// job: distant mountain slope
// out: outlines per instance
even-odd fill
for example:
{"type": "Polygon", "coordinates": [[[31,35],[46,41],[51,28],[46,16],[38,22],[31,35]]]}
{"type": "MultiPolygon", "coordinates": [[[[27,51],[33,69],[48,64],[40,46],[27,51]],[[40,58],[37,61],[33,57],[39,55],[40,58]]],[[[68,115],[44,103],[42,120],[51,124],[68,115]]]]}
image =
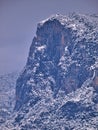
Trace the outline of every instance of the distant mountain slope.
{"type": "Polygon", "coordinates": [[[15,96],[15,92],[16,80],[18,76],[18,72],[13,72],[15,73],[4,74],[6,75],[0,75],[0,117],[1,121],[0,119],[1,122],[8,117],[13,110],[15,103],[15,99],[16,101],[15,96]]]}
{"type": "Polygon", "coordinates": [[[54,15],[38,24],[36,34],[31,45],[29,54],[26,65],[24,69],[19,76],[16,83],[16,98],[15,111],[11,118],[7,122],[1,126],[2,130],[10,129],[19,130],[97,130],[98,126],[98,15],[83,15],[74,13],[68,16],[58,15],[54,15]]]}

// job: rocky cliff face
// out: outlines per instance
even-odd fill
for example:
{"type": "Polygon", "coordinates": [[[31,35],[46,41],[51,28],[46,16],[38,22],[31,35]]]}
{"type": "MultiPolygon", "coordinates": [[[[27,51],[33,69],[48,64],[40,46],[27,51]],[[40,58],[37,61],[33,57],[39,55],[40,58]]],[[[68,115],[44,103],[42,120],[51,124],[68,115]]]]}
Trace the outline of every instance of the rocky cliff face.
{"type": "Polygon", "coordinates": [[[18,110],[22,107],[22,105],[33,99],[34,100],[34,104],[36,104],[36,102],[42,98],[40,96],[42,91],[47,91],[45,90],[50,89],[53,94],[53,96],[55,99],[59,92],[63,91],[65,95],[81,87],[86,80],[92,78],[94,73],[94,70],[90,68],[95,64],[95,63],[98,57],[98,36],[97,38],[98,32],[98,18],[94,16],[76,15],[72,14],[70,17],[66,17],[61,15],[56,15],[38,24],[36,35],[33,39],[32,45],[31,45],[29,54],[26,66],[17,81],[16,92],[16,104],[15,109],[18,110]]]}
{"type": "Polygon", "coordinates": [[[4,124],[1,127],[2,130],[10,129],[19,130],[91,130],[97,130],[98,124],[98,15],[81,15],[73,14],[69,16],[55,15],[46,20],[39,23],[37,27],[37,31],[30,48],[30,50],[26,65],[19,77],[16,84],[16,102],[14,115],[4,124]]]}

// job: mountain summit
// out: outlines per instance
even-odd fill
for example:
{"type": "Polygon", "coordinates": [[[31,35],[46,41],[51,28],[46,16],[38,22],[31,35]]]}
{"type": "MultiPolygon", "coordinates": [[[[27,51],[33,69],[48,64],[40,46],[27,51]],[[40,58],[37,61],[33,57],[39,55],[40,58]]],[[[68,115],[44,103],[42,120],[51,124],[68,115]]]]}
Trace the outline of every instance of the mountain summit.
{"type": "Polygon", "coordinates": [[[69,16],[65,16],[57,14],[52,16],[49,18],[39,23],[37,27],[36,35],[33,39],[30,49],[29,54],[26,65],[19,77],[16,84],[16,104],[14,109],[16,113],[14,117],[13,124],[14,128],[21,130],[82,130],[97,130],[98,114],[98,100],[97,102],[98,96],[98,15],[88,15],[72,14],[69,16]]]}
{"type": "Polygon", "coordinates": [[[16,92],[16,97],[17,97],[15,109],[18,110],[20,109],[22,105],[33,99],[35,103],[40,99],[41,99],[42,92],[51,91],[53,95],[54,99],[61,92],[65,93],[65,95],[81,87],[85,81],[92,78],[94,74],[94,69],[90,69],[95,63],[97,61],[98,55],[98,35],[97,37],[98,29],[98,20],[95,16],[75,15],[74,14],[69,17],[64,16],[60,15],[55,15],[39,23],[37,28],[36,37],[33,38],[33,41],[30,50],[26,66],[22,73],[18,79],[17,81],[16,92]]]}

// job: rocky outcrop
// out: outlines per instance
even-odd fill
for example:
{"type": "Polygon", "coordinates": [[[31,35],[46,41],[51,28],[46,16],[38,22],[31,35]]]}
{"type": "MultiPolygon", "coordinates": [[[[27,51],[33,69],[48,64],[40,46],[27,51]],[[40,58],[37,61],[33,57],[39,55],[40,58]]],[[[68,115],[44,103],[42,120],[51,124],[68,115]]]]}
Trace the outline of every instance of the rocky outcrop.
{"type": "Polygon", "coordinates": [[[16,101],[15,110],[11,118],[1,125],[0,129],[5,130],[66,130],[97,130],[98,126],[98,93],[97,89],[98,65],[98,15],[81,15],[73,14],[69,16],[55,15],[46,20],[39,23],[37,27],[36,35],[33,39],[30,49],[29,54],[26,65],[24,69],[21,73],[17,80],[16,87],[16,101]]]}
{"type": "Polygon", "coordinates": [[[65,95],[71,92],[77,90],[75,89],[80,88],[85,81],[93,76],[94,70],[91,70],[90,67],[95,64],[96,60],[98,56],[98,42],[97,44],[98,36],[97,38],[98,29],[97,31],[98,26],[95,26],[97,20],[98,20],[95,16],[75,15],[74,14],[69,17],[66,17],[61,15],[57,15],[53,16],[45,21],[40,22],[38,25],[36,34],[31,45],[27,63],[23,71],[19,77],[17,81],[16,90],[16,101],[15,110],[19,110],[23,105],[33,100],[33,105],[37,103],[42,98],[41,95],[42,91],[46,92],[48,88],[50,90],[51,90],[53,98],[57,98],[56,97],[60,91],[65,93],[65,95]]]}

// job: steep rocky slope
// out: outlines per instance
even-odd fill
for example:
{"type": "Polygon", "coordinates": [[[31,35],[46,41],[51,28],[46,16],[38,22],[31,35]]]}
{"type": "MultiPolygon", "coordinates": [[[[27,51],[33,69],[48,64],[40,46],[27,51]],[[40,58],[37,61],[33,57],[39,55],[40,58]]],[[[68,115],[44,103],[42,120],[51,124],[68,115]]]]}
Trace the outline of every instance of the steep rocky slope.
{"type": "Polygon", "coordinates": [[[33,40],[30,50],[28,60],[26,66],[24,70],[20,76],[17,81],[16,92],[17,99],[15,109],[18,110],[22,105],[23,104],[27,103],[33,97],[34,100],[39,99],[40,95],[42,95],[42,91],[47,91],[45,90],[50,89],[53,93],[53,97],[55,98],[60,90],[66,94],[70,92],[74,91],[78,88],[80,88],[85,81],[90,78],[93,77],[94,71],[94,70],[90,67],[94,65],[97,60],[98,56],[98,20],[97,18],[92,16],[78,15],[74,15],[70,16],[71,18],[60,15],[56,15],[38,24],[36,35],[37,35],[33,40]],[[36,97],[35,95],[36,92],[36,97]]]}
{"type": "Polygon", "coordinates": [[[71,14],[70,16],[54,15],[38,24],[37,29],[36,35],[33,39],[33,41],[31,45],[29,54],[26,65],[19,77],[16,84],[16,99],[15,112],[12,119],[8,120],[6,123],[7,128],[2,124],[2,129],[27,130],[91,130],[97,130],[98,120],[98,15],[87,15],[71,14]]]}

